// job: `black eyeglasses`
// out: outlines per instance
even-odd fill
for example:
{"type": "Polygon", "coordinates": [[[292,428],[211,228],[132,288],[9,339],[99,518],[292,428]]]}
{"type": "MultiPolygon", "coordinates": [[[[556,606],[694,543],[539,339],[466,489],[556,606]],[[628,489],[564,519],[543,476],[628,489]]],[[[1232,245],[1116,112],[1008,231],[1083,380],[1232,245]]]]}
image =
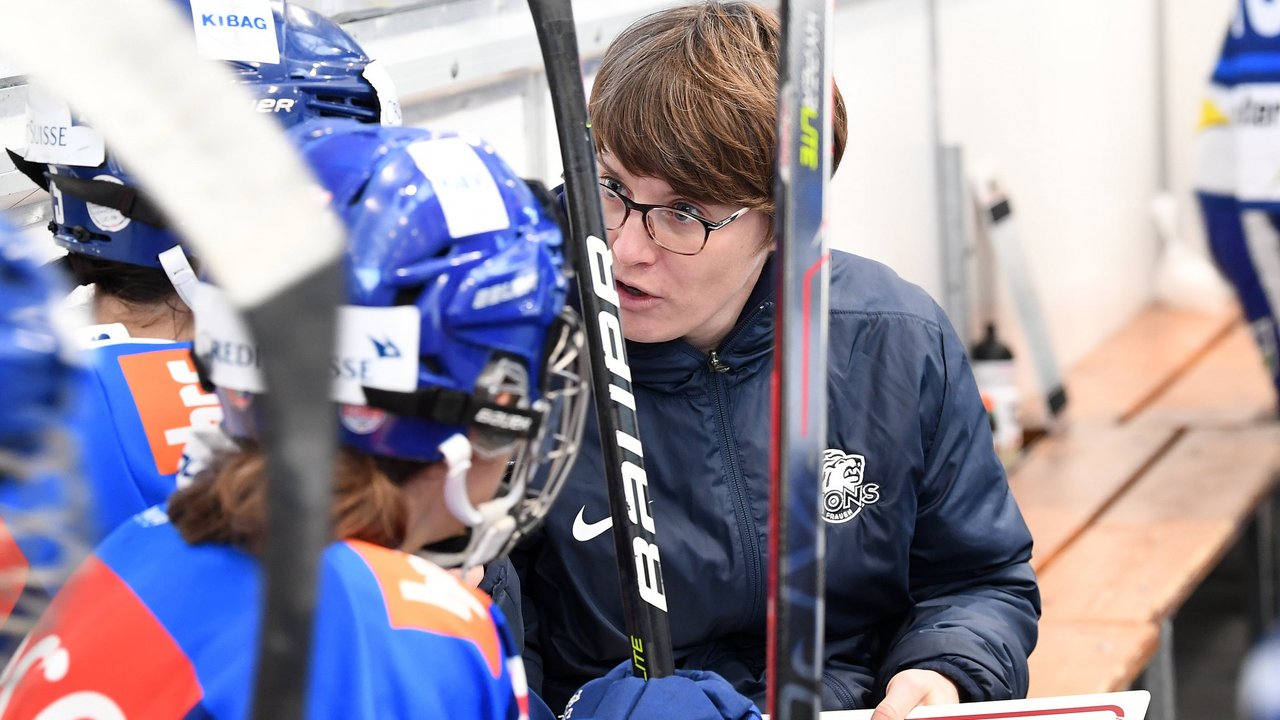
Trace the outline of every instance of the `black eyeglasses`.
{"type": "Polygon", "coordinates": [[[620,229],[626,221],[631,211],[635,210],[641,213],[643,223],[650,237],[659,247],[680,255],[690,256],[698,254],[705,246],[711,232],[723,228],[746,213],[750,208],[744,207],[719,222],[712,222],[695,214],[664,205],[638,203],[617,192],[604,183],[599,183],[600,191],[607,230],[614,231],[620,229]]]}

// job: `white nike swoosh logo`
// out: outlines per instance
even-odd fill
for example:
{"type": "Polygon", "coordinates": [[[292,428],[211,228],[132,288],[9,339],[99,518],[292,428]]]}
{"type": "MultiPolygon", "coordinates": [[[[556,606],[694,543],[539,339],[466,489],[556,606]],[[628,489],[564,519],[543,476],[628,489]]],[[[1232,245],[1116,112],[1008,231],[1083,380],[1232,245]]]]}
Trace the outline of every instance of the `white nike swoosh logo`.
{"type": "Polygon", "coordinates": [[[612,517],[608,516],[598,521],[590,523],[586,522],[584,518],[585,506],[583,506],[575,518],[572,528],[572,534],[575,540],[582,542],[587,542],[599,536],[610,529],[613,523],[612,517]]]}

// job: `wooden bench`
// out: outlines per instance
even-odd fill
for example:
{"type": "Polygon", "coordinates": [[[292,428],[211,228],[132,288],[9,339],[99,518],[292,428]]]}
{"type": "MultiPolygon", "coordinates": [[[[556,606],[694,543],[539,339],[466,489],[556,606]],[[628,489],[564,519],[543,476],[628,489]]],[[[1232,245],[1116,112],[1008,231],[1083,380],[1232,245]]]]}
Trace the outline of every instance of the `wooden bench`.
{"type": "Polygon", "coordinates": [[[1111,502],[1134,482],[1174,440],[1177,433],[1174,429],[1117,427],[1099,424],[1079,424],[1062,433],[1047,437],[1034,445],[1009,478],[1010,485],[1034,538],[1032,565],[1039,572],[1066,546],[1092,524],[1111,502]]]}
{"type": "Polygon", "coordinates": [[[1262,369],[1255,343],[1247,327],[1241,323],[1233,325],[1229,332],[1161,394],[1140,410],[1133,419],[1133,423],[1166,427],[1239,427],[1259,423],[1269,414],[1275,414],[1275,397],[1270,380],[1262,369]]]}
{"type": "MultiPolygon", "coordinates": [[[[1116,498],[1132,486],[1178,436],[1176,430],[1155,428],[1128,428],[1104,423],[1074,424],[1064,431],[1040,440],[1027,454],[1009,480],[1034,539],[1032,565],[1040,575],[1099,518],[1116,498]]],[[[1158,623],[1147,621],[1112,622],[1062,616],[1056,612],[1048,592],[1042,587],[1042,595],[1048,603],[1040,622],[1038,644],[1030,659],[1030,697],[1107,692],[1129,689],[1156,654],[1160,636],[1158,623]]]]}
{"type": "Polygon", "coordinates": [[[1031,697],[1122,690],[1141,678],[1153,690],[1152,718],[1173,718],[1171,620],[1179,607],[1238,538],[1274,489],[1276,467],[1280,467],[1280,428],[1256,423],[1274,401],[1262,365],[1234,307],[1217,314],[1199,314],[1151,306],[1067,373],[1068,414],[1061,427],[1035,444],[1011,470],[1010,484],[1036,540],[1032,563],[1039,574],[1044,605],[1038,647],[1031,657],[1031,697]]]}
{"type": "MultiPolygon", "coordinates": [[[[1152,305],[1143,310],[1137,317],[1067,371],[1065,381],[1068,394],[1068,422],[1101,421],[1125,423],[1158,398],[1165,389],[1188,371],[1222,339],[1239,326],[1240,310],[1234,305],[1215,313],[1200,313],[1152,305]]],[[[1256,349],[1247,356],[1257,358],[1256,349]]]]}
{"type": "Polygon", "coordinates": [[[1161,621],[1171,616],[1238,538],[1252,512],[1262,504],[1274,487],[1275,467],[1280,464],[1280,427],[1264,427],[1234,430],[1195,430],[1189,432],[1126,492],[1111,504],[1087,531],[1058,554],[1040,578],[1046,614],[1066,620],[1161,621]]]}
{"type": "Polygon", "coordinates": [[[1085,531],[1057,555],[1040,577],[1046,617],[1057,621],[1125,624],[1157,624],[1161,632],[1155,655],[1156,671],[1145,676],[1144,683],[1153,693],[1153,717],[1175,717],[1172,620],[1185,601],[1245,531],[1258,509],[1265,506],[1275,487],[1275,469],[1280,463],[1280,427],[1262,427],[1245,429],[1188,431],[1129,489],[1116,499],[1085,531]]]}

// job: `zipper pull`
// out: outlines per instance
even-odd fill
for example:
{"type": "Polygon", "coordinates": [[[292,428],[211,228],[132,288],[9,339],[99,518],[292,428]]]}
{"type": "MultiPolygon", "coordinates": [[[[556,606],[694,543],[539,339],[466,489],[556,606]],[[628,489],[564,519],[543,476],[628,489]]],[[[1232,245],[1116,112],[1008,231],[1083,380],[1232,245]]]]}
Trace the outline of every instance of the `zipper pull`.
{"type": "Polygon", "coordinates": [[[731,367],[720,360],[717,352],[713,351],[709,355],[708,361],[711,371],[718,373],[725,373],[731,370],[731,367]]]}

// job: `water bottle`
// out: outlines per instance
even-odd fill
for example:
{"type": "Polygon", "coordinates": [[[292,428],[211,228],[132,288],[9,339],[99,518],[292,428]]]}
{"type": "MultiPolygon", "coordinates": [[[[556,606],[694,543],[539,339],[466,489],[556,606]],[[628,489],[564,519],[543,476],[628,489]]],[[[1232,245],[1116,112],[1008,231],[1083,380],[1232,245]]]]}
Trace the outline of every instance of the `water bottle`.
{"type": "Polygon", "coordinates": [[[988,323],[982,340],[971,348],[971,362],[974,374],[991,426],[995,449],[1002,462],[1007,466],[1016,458],[1023,445],[1023,432],[1018,417],[1020,399],[1015,365],[1012,351],[998,339],[994,323],[988,323]]]}

